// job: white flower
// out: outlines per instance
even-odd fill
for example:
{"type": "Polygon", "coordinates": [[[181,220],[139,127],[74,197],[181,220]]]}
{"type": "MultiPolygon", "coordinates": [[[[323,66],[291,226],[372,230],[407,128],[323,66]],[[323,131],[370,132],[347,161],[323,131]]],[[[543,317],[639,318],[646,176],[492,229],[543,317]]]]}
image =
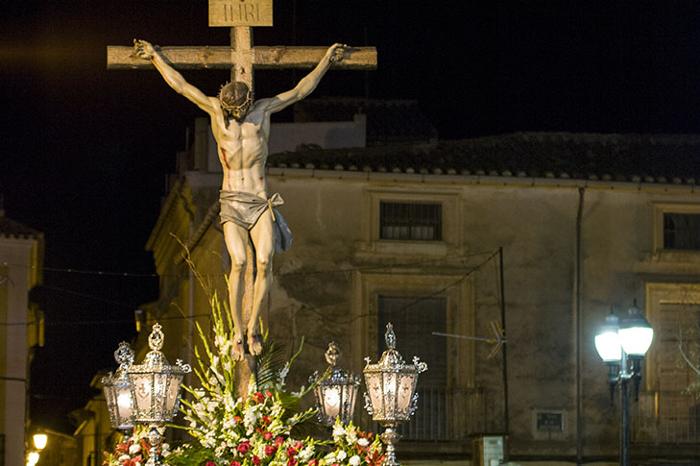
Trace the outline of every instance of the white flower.
{"type": "Polygon", "coordinates": [[[130,455],[133,455],[141,451],[141,448],[139,444],[131,444],[133,445],[129,446],[129,450],[128,450],[130,455]]]}
{"type": "Polygon", "coordinates": [[[370,444],[369,443],[368,439],[364,438],[360,438],[357,442],[361,447],[366,447],[370,444]]]}
{"type": "Polygon", "coordinates": [[[351,466],[359,466],[361,462],[361,458],[357,455],[355,455],[351,457],[350,458],[348,461],[351,466]]]}
{"type": "Polygon", "coordinates": [[[346,432],[344,428],[340,423],[336,423],[333,428],[333,430],[332,434],[334,438],[336,437],[340,437],[344,436],[346,432]]]}
{"type": "Polygon", "coordinates": [[[336,455],[338,460],[340,461],[344,460],[347,456],[346,452],[341,450],[342,451],[338,451],[338,452],[336,455]]]}
{"type": "Polygon", "coordinates": [[[126,461],[130,459],[130,456],[125,454],[123,455],[121,455],[118,459],[118,461],[122,462],[126,461]]]}

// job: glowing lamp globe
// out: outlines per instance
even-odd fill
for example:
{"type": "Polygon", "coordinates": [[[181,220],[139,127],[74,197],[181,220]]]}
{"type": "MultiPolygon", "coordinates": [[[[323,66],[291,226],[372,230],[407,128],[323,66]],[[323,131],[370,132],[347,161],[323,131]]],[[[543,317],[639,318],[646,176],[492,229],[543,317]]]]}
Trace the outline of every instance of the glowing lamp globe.
{"type": "Polygon", "coordinates": [[[652,327],[642,314],[635,302],[628,310],[628,315],[623,318],[620,324],[620,331],[619,329],[620,340],[623,350],[630,356],[634,358],[642,358],[648,350],[653,340],[654,333],[652,327]]]}
{"type": "Polygon", "coordinates": [[[134,410],[134,405],[131,387],[131,382],[128,376],[128,369],[134,362],[134,352],[126,342],[121,342],[114,354],[115,360],[120,364],[114,374],[110,373],[102,379],[103,390],[110,418],[111,425],[115,428],[121,430],[127,430],[133,428],[134,424],[133,418],[134,410]]]}
{"type": "Polygon", "coordinates": [[[622,350],[619,333],[619,319],[612,311],[606,318],[605,323],[598,332],[595,337],[595,348],[602,360],[606,363],[611,364],[620,363],[622,356],[622,350]]]}
{"type": "Polygon", "coordinates": [[[328,377],[321,377],[316,373],[310,377],[310,383],[316,384],[314,392],[319,413],[318,418],[321,423],[329,426],[333,424],[338,417],[345,425],[351,421],[354,413],[357,392],[360,384],[360,378],[335,366],[340,355],[339,347],[331,341],[325,354],[325,360],[330,365],[328,377]]]}
{"type": "Polygon", "coordinates": [[[47,445],[48,440],[48,436],[45,434],[41,433],[37,433],[32,436],[33,443],[35,448],[40,451],[45,449],[47,445]]]}

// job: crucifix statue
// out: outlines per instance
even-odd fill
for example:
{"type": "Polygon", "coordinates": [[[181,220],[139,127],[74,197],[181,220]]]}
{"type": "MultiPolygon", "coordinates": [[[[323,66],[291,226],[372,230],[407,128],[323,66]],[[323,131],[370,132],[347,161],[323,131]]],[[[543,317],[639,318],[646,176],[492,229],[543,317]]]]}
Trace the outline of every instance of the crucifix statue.
{"type": "Polygon", "coordinates": [[[114,69],[155,67],[169,86],[199,107],[209,115],[223,173],[220,202],[224,239],[232,264],[228,282],[229,303],[234,324],[233,347],[234,357],[243,361],[247,342],[248,354],[257,355],[263,350],[258,325],[263,302],[272,281],[272,259],[275,251],[285,250],[291,242],[291,233],[276,207],[283,203],[280,194],[268,194],[265,175],[271,115],[306,97],[314,90],[330,67],[357,69],[370,69],[376,67],[376,49],[371,47],[351,48],[337,43],[325,50],[319,47],[252,47],[252,25],[271,25],[272,0],[210,0],[210,24],[231,26],[231,47],[155,47],[145,40],[135,40],[133,49],[126,47],[108,47],[108,67],[114,69]],[[301,68],[314,67],[293,89],[269,98],[254,100],[253,67],[281,68],[286,67],[301,68]],[[231,81],[222,86],[218,96],[209,96],[186,81],[175,68],[219,68],[231,66],[231,81]],[[249,240],[254,244],[256,272],[251,295],[245,300],[251,303],[249,312],[244,312],[246,249],[249,240]]]}

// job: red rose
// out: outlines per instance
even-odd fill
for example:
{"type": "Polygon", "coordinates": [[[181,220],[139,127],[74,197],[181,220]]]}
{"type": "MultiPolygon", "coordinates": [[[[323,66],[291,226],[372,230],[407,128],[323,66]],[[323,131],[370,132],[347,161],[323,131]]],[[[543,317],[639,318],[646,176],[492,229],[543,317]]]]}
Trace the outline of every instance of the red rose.
{"type": "Polygon", "coordinates": [[[271,391],[267,390],[265,392],[266,397],[271,398],[273,395],[271,391]]]}
{"type": "Polygon", "coordinates": [[[233,460],[235,461],[231,461],[230,466],[241,466],[241,463],[237,461],[233,460]]]}
{"type": "Polygon", "coordinates": [[[295,466],[297,464],[297,460],[293,459],[295,458],[289,458],[287,462],[287,466],[295,466]]]}
{"type": "Polygon", "coordinates": [[[266,416],[262,416],[262,420],[265,425],[269,424],[271,421],[270,417],[265,415],[266,416]]]}
{"type": "Polygon", "coordinates": [[[296,455],[297,451],[297,450],[292,447],[288,447],[286,451],[288,457],[292,458],[296,455]]]}
{"type": "Polygon", "coordinates": [[[261,461],[259,457],[255,455],[253,455],[252,461],[254,465],[260,465],[261,461]]]}
{"type": "Polygon", "coordinates": [[[260,392],[255,392],[253,396],[253,397],[258,403],[262,403],[264,400],[264,395],[260,392]]]}
{"type": "Polygon", "coordinates": [[[313,459],[309,461],[308,466],[316,466],[318,465],[318,461],[317,459],[313,459]]]}
{"type": "Polygon", "coordinates": [[[265,455],[268,456],[273,456],[277,451],[278,447],[274,445],[266,445],[264,449],[265,455]]]}
{"type": "Polygon", "coordinates": [[[239,416],[234,416],[233,419],[235,423],[240,423],[242,420],[243,419],[239,416]]]}
{"type": "Polygon", "coordinates": [[[267,441],[271,440],[271,439],[273,435],[271,432],[267,431],[263,433],[263,438],[267,441]]]}
{"type": "Polygon", "coordinates": [[[294,448],[298,451],[302,450],[304,446],[302,442],[300,441],[296,441],[294,444],[294,448]]]}
{"type": "Polygon", "coordinates": [[[213,461],[207,461],[205,464],[205,466],[216,466],[216,463],[213,461]]]}
{"type": "Polygon", "coordinates": [[[250,450],[251,446],[248,440],[243,442],[241,442],[237,447],[237,451],[241,453],[241,454],[245,454],[250,450]]]}
{"type": "Polygon", "coordinates": [[[284,438],[281,436],[277,436],[275,440],[275,445],[279,446],[283,444],[284,442],[284,438]]]}

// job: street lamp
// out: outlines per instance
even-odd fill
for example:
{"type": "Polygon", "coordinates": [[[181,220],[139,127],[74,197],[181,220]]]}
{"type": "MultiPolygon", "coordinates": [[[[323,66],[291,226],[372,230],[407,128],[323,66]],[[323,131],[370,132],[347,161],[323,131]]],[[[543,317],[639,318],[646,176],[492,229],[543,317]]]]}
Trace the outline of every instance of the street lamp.
{"type": "Polygon", "coordinates": [[[39,452],[35,451],[30,451],[27,456],[27,466],[35,466],[38,462],[40,458],[40,456],[39,452]]]}
{"type": "Polygon", "coordinates": [[[337,361],[340,356],[339,346],[334,342],[330,342],[324,358],[329,365],[330,374],[324,378],[320,378],[317,371],[310,377],[309,382],[317,384],[314,392],[318,409],[318,421],[330,427],[338,417],[344,425],[352,420],[355,407],[356,396],[360,383],[360,377],[336,367],[337,361]]]}
{"type": "Polygon", "coordinates": [[[161,329],[161,325],[156,323],[153,328],[148,340],[151,351],[146,356],[140,365],[131,365],[127,370],[130,383],[133,402],[133,420],[137,423],[149,424],[151,428],[148,436],[151,447],[147,466],[155,466],[161,464],[158,457],[158,448],[162,440],[162,424],[171,421],[176,414],[179,404],[179,395],[180,385],[185,374],[191,371],[190,366],[177,359],[175,365],[170,365],[161,351],[163,345],[164,335],[161,329]]]}
{"type": "Polygon", "coordinates": [[[370,357],[365,357],[366,365],[363,371],[368,392],[365,396],[365,408],[375,421],[385,427],[385,432],[379,437],[387,446],[386,455],[383,466],[401,466],[396,458],[394,445],[401,437],[396,431],[398,424],[408,420],[417,408],[418,395],[415,391],[419,374],[427,370],[427,364],[414,355],[413,364],[406,364],[400,354],[396,349],[396,338],[392,324],[388,323],[386,327],[385,340],[388,349],[384,351],[377,364],[370,364],[370,357]]]}
{"type": "Polygon", "coordinates": [[[120,364],[114,374],[110,373],[102,379],[103,389],[112,426],[117,429],[122,430],[128,430],[133,428],[134,403],[134,399],[132,395],[131,382],[128,375],[128,369],[134,363],[135,354],[127,342],[121,342],[118,348],[114,353],[115,360],[120,364]]]}
{"type": "Polygon", "coordinates": [[[42,451],[47,446],[48,438],[47,434],[41,433],[35,433],[32,437],[33,442],[34,446],[37,450],[42,451]]]}
{"type": "Polygon", "coordinates": [[[629,427],[628,384],[629,380],[633,380],[637,391],[641,376],[641,363],[653,340],[653,329],[642,314],[635,301],[625,317],[621,321],[611,312],[606,321],[595,337],[595,346],[599,355],[609,368],[608,380],[612,395],[616,386],[620,386],[621,421],[620,426],[620,465],[629,466],[629,427]]]}

